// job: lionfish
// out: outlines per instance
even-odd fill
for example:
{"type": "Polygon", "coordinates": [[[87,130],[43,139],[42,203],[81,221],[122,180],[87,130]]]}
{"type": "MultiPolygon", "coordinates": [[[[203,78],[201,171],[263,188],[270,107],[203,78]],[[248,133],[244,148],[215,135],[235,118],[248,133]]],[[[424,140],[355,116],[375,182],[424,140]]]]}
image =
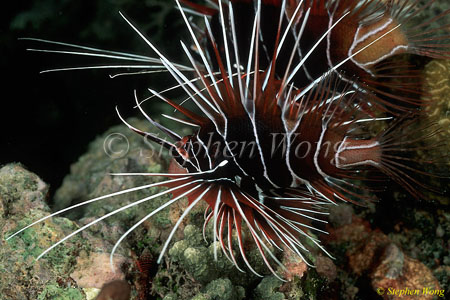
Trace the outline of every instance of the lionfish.
{"type": "Polygon", "coordinates": [[[240,258],[250,271],[259,276],[247,259],[244,235],[253,241],[270,272],[283,281],[274,265],[284,268],[278,252],[290,250],[309,266],[313,266],[309,256],[319,249],[330,256],[317,237],[323,230],[330,205],[336,205],[341,201],[359,203],[374,200],[375,189],[361,182],[380,179],[372,174],[374,170],[397,182],[415,197],[421,197],[419,187],[427,187],[411,174],[424,174],[408,154],[418,149],[429,149],[436,145],[419,146],[436,133],[433,125],[420,126],[415,131],[410,128],[417,122],[414,117],[426,103],[422,98],[420,71],[406,61],[392,58],[404,53],[434,58],[450,58],[450,47],[444,43],[450,36],[442,33],[449,25],[435,27],[435,23],[448,16],[450,10],[424,22],[417,22],[417,15],[432,5],[433,0],[420,7],[418,0],[208,0],[205,4],[175,0],[192,40],[191,48],[181,42],[181,47],[192,65],[186,66],[171,62],[131,21],[121,14],[127,23],[158,56],[154,58],[49,41],[44,42],[81,49],[83,55],[118,58],[136,63],[128,65],[109,65],[101,68],[135,68],[164,70],[170,73],[178,84],[170,89],[181,88],[198,110],[190,110],[164,95],[167,90],[160,92],[149,89],[152,97],[157,97],[177,110],[182,116],[162,115],[171,120],[193,128],[193,135],[182,136],[158,123],[145,113],[136,97],[137,106],[148,121],[164,134],[167,138],[135,128],[118,115],[130,129],[148,138],[168,151],[173,158],[168,173],[122,173],[113,175],[166,176],[167,180],[116,192],[80,203],[51,214],[14,233],[9,238],[44,220],[79,206],[123,194],[158,186],[168,187],[164,191],[119,208],[81,227],[44,251],[37,259],[76,234],[108,217],[131,207],[169,193],[173,195],[172,199],[147,215],[123,234],[112,249],[111,260],[119,244],[141,223],[186,196],[189,204],[176,223],[164,244],[158,262],[162,259],[176,230],[192,208],[202,201],[207,203],[203,231],[212,220],[214,242],[218,241],[226,257],[241,271],[232,240],[236,237],[240,258]],[[388,122],[389,126],[371,135],[367,127],[378,122],[388,122]],[[204,25],[194,24],[188,14],[203,18],[204,25]]]}

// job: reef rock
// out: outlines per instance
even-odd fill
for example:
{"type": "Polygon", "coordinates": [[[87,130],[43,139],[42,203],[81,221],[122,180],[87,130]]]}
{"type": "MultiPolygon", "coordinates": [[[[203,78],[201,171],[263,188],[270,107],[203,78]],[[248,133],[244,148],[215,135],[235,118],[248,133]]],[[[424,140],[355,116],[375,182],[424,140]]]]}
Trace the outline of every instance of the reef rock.
{"type": "Polygon", "coordinates": [[[89,245],[78,236],[67,242],[62,247],[58,247],[37,261],[34,259],[41,253],[65,235],[77,229],[77,224],[65,218],[56,217],[45,221],[28,229],[22,233],[10,239],[4,240],[18,230],[38,219],[44,217],[50,213],[46,201],[48,186],[36,175],[30,172],[19,164],[10,164],[0,168],[0,202],[1,208],[0,223],[2,242],[0,250],[0,294],[2,299],[6,300],[29,299],[49,299],[53,296],[58,296],[62,299],[86,299],[83,292],[69,275],[75,264],[77,254],[83,249],[88,249],[89,245]]]}

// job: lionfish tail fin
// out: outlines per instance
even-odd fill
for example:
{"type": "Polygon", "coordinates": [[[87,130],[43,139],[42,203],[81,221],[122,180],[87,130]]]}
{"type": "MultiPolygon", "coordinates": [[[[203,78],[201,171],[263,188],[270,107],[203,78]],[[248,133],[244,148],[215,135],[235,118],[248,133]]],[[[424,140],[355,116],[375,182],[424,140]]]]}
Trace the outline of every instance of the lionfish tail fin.
{"type": "Polygon", "coordinates": [[[395,121],[381,134],[378,140],[381,148],[381,152],[379,170],[387,175],[401,186],[414,197],[418,199],[422,199],[426,198],[424,193],[427,191],[439,194],[443,191],[438,188],[440,180],[444,178],[449,178],[449,174],[440,174],[435,170],[447,162],[449,154],[445,152],[444,146],[446,145],[441,136],[442,130],[438,124],[434,122],[426,122],[423,124],[417,124],[417,117],[406,116],[395,121]]]}

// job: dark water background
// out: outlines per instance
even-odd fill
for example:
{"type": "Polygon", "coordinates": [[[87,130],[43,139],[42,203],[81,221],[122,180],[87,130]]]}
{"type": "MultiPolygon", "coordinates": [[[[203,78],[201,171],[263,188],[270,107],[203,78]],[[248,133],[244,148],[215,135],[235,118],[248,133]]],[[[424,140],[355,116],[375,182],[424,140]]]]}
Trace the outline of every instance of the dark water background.
{"type": "MultiPolygon", "coordinates": [[[[117,104],[124,117],[139,115],[134,108],[133,89],[137,89],[141,96],[147,96],[146,88],[151,87],[158,90],[169,86],[166,76],[127,76],[110,79],[108,75],[114,71],[76,71],[39,74],[42,70],[54,68],[104,64],[118,62],[99,58],[79,57],[68,55],[28,52],[26,48],[55,49],[65,48],[17,39],[21,37],[33,37],[120,51],[131,52],[156,57],[149,47],[141,40],[119,15],[119,11],[125,13],[171,59],[177,61],[181,50],[179,42],[181,36],[187,36],[181,18],[172,1],[162,0],[141,1],[129,0],[95,1],[28,0],[24,1],[10,1],[7,7],[2,9],[4,15],[1,19],[1,50],[0,63],[2,72],[1,123],[0,165],[11,162],[19,162],[51,184],[52,194],[69,171],[70,164],[86,151],[89,142],[112,125],[121,123],[114,110],[117,104]]],[[[147,106],[149,114],[156,114],[163,109],[160,102],[154,102],[147,106]]]]}

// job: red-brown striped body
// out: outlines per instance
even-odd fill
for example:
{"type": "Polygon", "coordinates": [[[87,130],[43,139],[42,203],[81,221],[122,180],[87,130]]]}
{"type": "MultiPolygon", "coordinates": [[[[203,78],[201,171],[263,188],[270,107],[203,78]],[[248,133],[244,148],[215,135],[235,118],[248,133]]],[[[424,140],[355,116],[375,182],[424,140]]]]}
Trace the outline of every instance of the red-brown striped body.
{"type": "MultiPolygon", "coordinates": [[[[399,29],[402,21],[408,18],[402,14],[404,7],[392,8],[397,2],[363,1],[359,4],[352,1],[287,1],[234,1],[228,6],[220,3],[219,9],[207,12],[212,16],[212,24],[207,24],[204,45],[198,49],[200,57],[209,56],[202,70],[196,69],[196,73],[201,82],[199,89],[192,87],[191,97],[208,118],[200,117],[180,107],[171,100],[165,100],[184,114],[189,122],[200,128],[195,134],[184,138],[177,145],[175,159],[186,175],[195,174],[180,183],[189,185],[172,194],[179,196],[191,188],[188,182],[197,182],[198,189],[188,194],[190,204],[194,206],[201,196],[210,206],[204,226],[211,220],[215,221],[215,231],[225,253],[236,263],[232,250],[231,237],[233,227],[237,232],[242,256],[246,262],[241,236],[242,224],[246,224],[268,267],[273,270],[264,253],[262,241],[257,237],[257,230],[261,231],[271,244],[278,248],[286,247],[299,253],[294,236],[299,233],[306,236],[309,229],[320,231],[313,223],[322,221],[323,205],[341,200],[353,202],[365,201],[373,198],[352,182],[363,179],[364,170],[373,168],[385,173],[413,193],[415,180],[409,176],[401,178],[408,167],[402,157],[392,154],[398,145],[408,145],[408,142],[392,141],[397,131],[390,129],[369,138],[359,123],[375,121],[371,114],[387,110],[412,111],[406,104],[421,104],[419,92],[411,98],[396,93],[405,90],[406,83],[401,80],[395,84],[383,83],[383,73],[395,77],[394,69],[404,67],[396,63],[385,64],[386,59],[402,53],[415,53],[416,49],[408,37],[408,30],[399,29]],[[382,93],[380,87],[391,91],[382,93]],[[230,244],[225,245],[226,235],[230,244]],[[393,102],[402,101],[399,106],[393,102]]],[[[449,53],[443,46],[439,52],[427,52],[432,57],[444,57],[449,53]]],[[[414,78],[413,72],[405,67],[403,77],[410,81],[414,78]]],[[[420,88],[420,79],[409,85],[409,93],[420,88]]],[[[179,183],[167,185],[173,189],[179,183]]]]}

